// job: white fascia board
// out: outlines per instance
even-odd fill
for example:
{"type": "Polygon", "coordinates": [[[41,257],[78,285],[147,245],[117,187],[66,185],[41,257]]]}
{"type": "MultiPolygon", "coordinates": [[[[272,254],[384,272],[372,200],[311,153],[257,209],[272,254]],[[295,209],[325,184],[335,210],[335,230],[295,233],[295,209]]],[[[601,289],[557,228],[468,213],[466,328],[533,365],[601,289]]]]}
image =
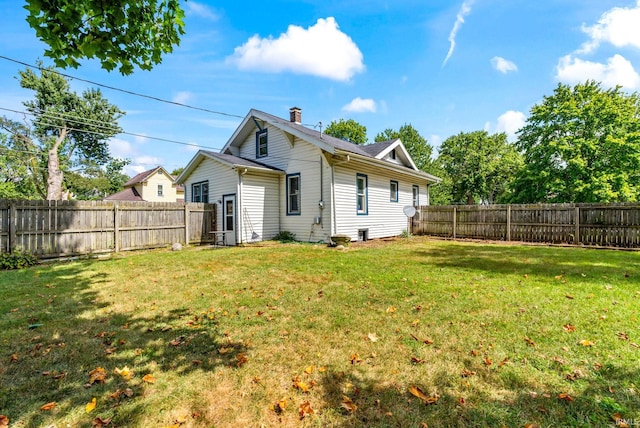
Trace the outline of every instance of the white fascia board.
{"type": "Polygon", "coordinates": [[[438,183],[442,180],[440,178],[417,169],[413,170],[409,169],[405,166],[397,165],[382,160],[369,158],[364,156],[345,151],[340,151],[337,153],[346,155],[355,160],[380,168],[391,170],[402,174],[420,177],[421,178],[434,183],[438,183]]]}
{"type": "Polygon", "coordinates": [[[412,158],[406,149],[406,148],[400,139],[396,139],[392,144],[379,154],[375,157],[378,159],[382,159],[394,149],[400,149],[401,155],[411,168],[417,171],[419,171],[412,158]]]}

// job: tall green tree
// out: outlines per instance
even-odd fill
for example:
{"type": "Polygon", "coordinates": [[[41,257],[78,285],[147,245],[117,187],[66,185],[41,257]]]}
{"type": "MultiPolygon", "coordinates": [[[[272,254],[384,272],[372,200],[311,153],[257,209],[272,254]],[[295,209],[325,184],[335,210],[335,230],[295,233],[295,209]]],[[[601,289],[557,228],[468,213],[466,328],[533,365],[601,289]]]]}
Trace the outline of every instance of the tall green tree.
{"type": "Polygon", "coordinates": [[[99,90],[93,89],[85,90],[81,96],[72,91],[66,79],[48,68],[42,68],[39,76],[30,69],[20,72],[20,83],[22,87],[33,90],[35,95],[33,100],[24,102],[27,112],[33,117],[30,126],[3,118],[0,122],[0,126],[11,135],[14,147],[28,156],[26,164],[34,184],[42,196],[50,200],[62,199],[64,173],[76,162],[92,160],[99,164],[106,164],[110,159],[107,142],[113,136],[121,132],[117,122],[124,113],[105,99],[99,90]]]}
{"type": "Polygon", "coordinates": [[[433,147],[428,142],[411,124],[405,124],[396,131],[391,129],[387,129],[376,135],[375,140],[377,142],[400,139],[419,169],[432,174],[434,173],[429,170],[432,162],[433,147]]]}
{"type": "Polygon", "coordinates": [[[474,131],[476,132],[463,133],[447,138],[440,147],[438,161],[451,180],[451,202],[471,204],[480,203],[493,203],[500,202],[508,197],[509,183],[522,163],[522,158],[513,145],[508,143],[506,133],[501,133],[490,135],[485,131],[474,131]]]}
{"type": "Polygon", "coordinates": [[[542,102],[533,107],[525,125],[519,132],[517,145],[524,155],[524,168],[520,171],[514,186],[513,202],[615,202],[640,200],[640,98],[637,93],[629,94],[622,92],[620,87],[605,90],[599,82],[588,81],[574,86],[559,84],[551,96],[545,96],[542,102]]]}
{"type": "Polygon", "coordinates": [[[130,163],[129,159],[112,158],[106,165],[102,166],[91,160],[81,162],[78,169],[65,173],[65,187],[67,191],[73,194],[74,198],[80,200],[96,200],[101,199],[111,194],[116,193],[123,189],[123,185],[129,180],[129,176],[121,172],[123,168],[130,163]]]}
{"type": "Polygon", "coordinates": [[[326,134],[356,144],[363,145],[367,143],[366,127],[363,125],[352,119],[345,120],[340,118],[338,121],[332,121],[326,128],[324,132],[326,134]]]}
{"type": "Polygon", "coordinates": [[[26,0],[27,22],[35,31],[37,37],[50,47],[45,51],[45,56],[52,58],[56,66],[62,68],[79,66],[78,60],[84,58],[98,58],[103,68],[110,71],[116,68],[124,75],[132,74],[135,66],[147,71],[162,61],[162,55],[172,52],[174,45],[178,45],[184,32],[184,12],[181,8],[178,0],[26,0]]]}

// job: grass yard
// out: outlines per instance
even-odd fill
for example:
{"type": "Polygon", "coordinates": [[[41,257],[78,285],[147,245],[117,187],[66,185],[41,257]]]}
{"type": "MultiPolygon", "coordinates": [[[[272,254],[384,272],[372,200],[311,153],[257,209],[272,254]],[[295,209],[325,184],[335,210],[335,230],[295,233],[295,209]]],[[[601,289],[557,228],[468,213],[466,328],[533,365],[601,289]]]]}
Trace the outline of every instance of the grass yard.
{"type": "Polygon", "coordinates": [[[343,251],[318,245],[269,243],[241,248],[125,253],[104,261],[74,261],[0,273],[0,414],[9,419],[8,427],[230,427],[441,427],[609,426],[640,425],[640,253],[633,252],[441,241],[417,237],[354,245],[343,251]]]}

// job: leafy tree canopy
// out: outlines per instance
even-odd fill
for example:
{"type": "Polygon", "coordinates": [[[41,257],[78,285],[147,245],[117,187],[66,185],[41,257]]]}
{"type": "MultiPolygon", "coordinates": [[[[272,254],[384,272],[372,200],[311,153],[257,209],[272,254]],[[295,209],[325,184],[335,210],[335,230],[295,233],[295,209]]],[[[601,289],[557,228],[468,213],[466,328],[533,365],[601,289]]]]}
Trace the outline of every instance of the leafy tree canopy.
{"type": "Polygon", "coordinates": [[[363,125],[352,119],[345,120],[340,118],[338,121],[332,121],[327,127],[324,132],[326,134],[356,144],[363,145],[367,143],[366,127],[363,125]]]}
{"type": "Polygon", "coordinates": [[[521,157],[513,145],[508,143],[506,134],[502,133],[490,135],[485,131],[476,131],[468,133],[463,133],[447,138],[440,147],[438,162],[444,170],[450,179],[451,193],[451,202],[471,204],[478,203],[494,203],[502,201],[507,195],[509,181],[521,165],[521,157]]]}
{"type": "Polygon", "coordinates": [[[604,90],[598,82],[589,81],[571,87],[560,83],[551,96],[545,96],[541,103],[533,107],[525,126],[519,131],[518,148],[523,152],[525,165],[517,177],[512,200],[516,202],[615,202],[640,200],[640,97],[636,94],[625,94],[619,87],[604,90]]]}
{"type": "Polygon", "coordinates": [[[390,140],[400,139],[419,169],[435,175],[430,169],[432,161],[433,147],[428,143],[426,138],[422,137],[416,129],[410,124],[406,124],[400,127],[398,131],[387,129],[375,136],[375,141],[380,142],[390,140]]]}
{"type": "Polygon", "coordinates": [[[62,68],[79,66],[78,60],[84,58],[98,58],[103,68],[110,71],[116,68],[124,75],[132,74],[135,65],[144,70],[149,70],[162,61],[162,55],[173,51],[173,46],[179,44],[180,36],[184,34],[184,11],[180,8],[179,0],[26,0],[25,8],[28,12],[27,22],[35,31],[37,37],[50,47],[45,51],[45,56],[52,58],[56,66],[62,68]]]}
{"type": "Polygon", "coordinates": [[[9,133],[11,146],[15,153],[24,154],[23,162],[35,187],[43,198],[54,200],[62,198],[64,172],[76,163],[83,161],[92,160],[99,164],[106,164],[110,159],[107,142],[112,137],[122,131],[116,122],[124,113],[105,99],[99,90],[87,89],[81,96],[72,92],[66,79],[49,68],[41,68],[40,77],[30,69],[20,72],[20,83],[23,88],[32,89],[35,93],[34,99],[23,103],[32,119],[30,123],[20,123],[4,118],[0,118],[0,127],[9,133]]]}

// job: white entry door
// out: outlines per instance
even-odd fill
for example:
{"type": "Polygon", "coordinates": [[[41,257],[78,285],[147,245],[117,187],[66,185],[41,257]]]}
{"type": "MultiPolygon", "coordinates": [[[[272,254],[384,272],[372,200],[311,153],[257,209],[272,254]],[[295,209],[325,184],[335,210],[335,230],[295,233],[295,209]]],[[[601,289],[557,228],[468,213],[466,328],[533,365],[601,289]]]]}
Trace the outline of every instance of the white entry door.
{"type": "Polygon", "coordinates": [[[237,244],[236,239],[236,195],[224,195],[223,198],[223,229],[226,233],[225,234],[226,244],[231,246],[235,246],[237,244]]]}

